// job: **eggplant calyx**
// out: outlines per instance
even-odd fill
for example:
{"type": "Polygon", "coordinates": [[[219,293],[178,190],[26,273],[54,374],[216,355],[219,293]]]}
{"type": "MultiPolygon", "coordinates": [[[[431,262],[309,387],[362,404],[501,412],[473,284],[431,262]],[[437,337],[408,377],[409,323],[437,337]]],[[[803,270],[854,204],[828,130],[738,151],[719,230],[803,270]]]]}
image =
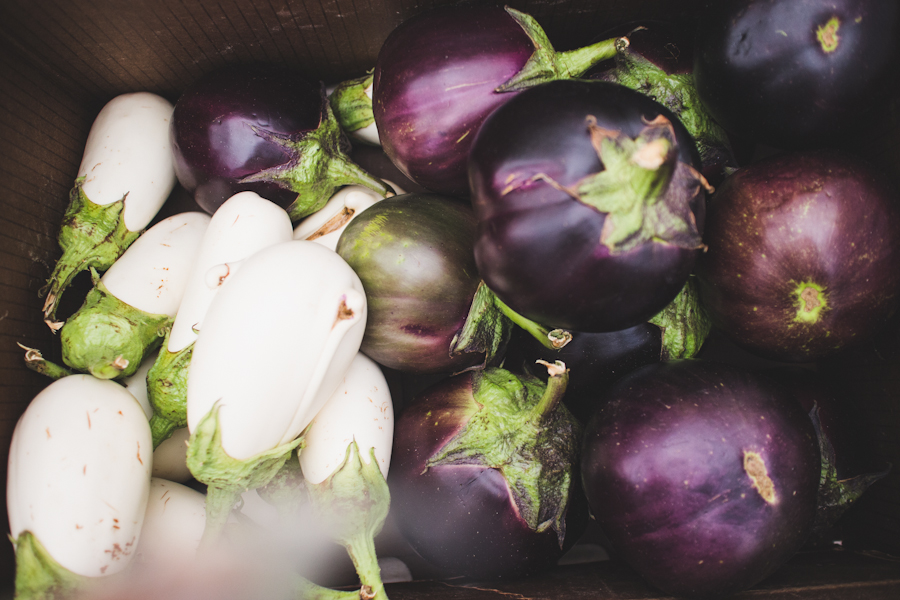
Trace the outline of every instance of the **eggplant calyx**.
{"type": "Polygon", "coordinates": [[[247,490],[256,489],[268,483],[282,467],[303,439],[299,438],[243,460],[235,459],[226,453],[222,445],[222,434],[218,415],[221,405],[217,401],[192,432],[189,440],[186,458],[188,468],[195,479],[207,485],[206,524],[200,543],[200,550],[208,549],[217,544],[230,514],[239,501],[241,494],[247,490]]]}
{"type": "Polygon", "coordinates": [[[296,221],[321,209],[340,186],[357,184],[366,187],[385,197],[394,196],[394,189],[363,169],[349,158],[350,144],[343,132],[323,91],[323,108],[319,126],[315,130],[296,135],[283,134],[253,126],[254,133],[264,139],[280,146],[289,159],[277,166],[265,169],[241,179],[239,183],[267,182],[297,192],[297,197],[287,210],[292,220],[296,221]]]}
{"type": "Polygon", "coordinates": [[[522,28],[534,46],[534,52],[519,72],[494,90],[496,93],[517,92],[542,83],[560,79],[571,79],[579,76],[598,63],[615,57],[617,37],[595,43],[585,47],[565,52],[556,52],[542,27],[529,15],[506,6],[505,10],[522,28]]]}
{"type": "Polygon", "coordinates": [[[154,412],[151,422],[151,430],[153,437],[154,449],[171,435],[175,429],[187,426],[187,394],[188,372],[194,346],[193,342],[175,353],[168,350],[168,343],[171,332],[171,328],[162,343],[162,348],[147,375],[147,386],[148,398],[154,412]]]}
{"type": "Polygon", "coordinates": [[[24,360],[26,367],[33,371],[51,378],[53,381],[71,375],[73,372],[60,365],[46,360],[43,356],[40,350],[28,347],[17,341],[18,346],[25,351],[25,355],[24,360]]]}
{"type": "Polygon", "coordinates": [[[100,379],[116,379],[129,376],[135,372],[145,357],[159,347],[174,319],[168,315],[146,313],[118,299],[98,280],[87,296],[81,308],[67,320],[60,333],[63,361],[74,370],[89,372],[100,379]]]}
{"type": "Polygon", "coordinates": [[[372,100],[369,94],[373,83],[374,71],[370,71],[365,75],[361,77],[344,81],[337,85],[329,97],[329,103],[342,130],[349,133],[365,128],[374,122],[374,116],[372,106],[372,100]]]}
{"type": "Polygon", "coordinates": [[[55,317],[58,304],[63,294],[77,274],[90,268],[103,271],[109,268],[140,235],[141,231],[129,231],[125,225],[123,215],[127,194],[118,201],[103,205],[92,202],[83,191],[84,176],[76,179],[69,196],[69,203],[63,217],[58,236],[59,244],[63,252],[46,283],[39,292],[39,296],[46,296],[42,311],[45,322],[55,333],[62,326],[55,317]]]}
{"type": "Polygon", "coordinates": [[[15,548],[15,562],[16,566],[15,583],[15,598],[26,600],[37,600],[68,597],[87,586],[91,578],[76,574],[60,565],[33,534],[27,530],[20,533],[17,539],[10,538],[15,548]]]}
{"type": "Polygon", "coordinates": [[[662,334],[661,361],[693,357],[699,352],[711,329],[711,321],[699,298],[699,293],[695,276],[691,275],[677,296],[661,311],[648,322],[659,327],[662,334]]]}
{"type": "Polygon", "coordinates": [[[348,445],[343,463],[329,477],[317,484],[306,483],[313,509],[333,539],[346,547],[362,584],[361,597],[382,600],[388,600],[381,577],[374,545],[374,538],[381,530],[390,508],[390,492],[375,456],[375,449],[370,447],[368,464],[362,460],[358,446],[355,440],[348,445]]]}
{"type": "Polygon", "coordinates": [[[426,468],[444,465],[476,465],[497,470],[506,478],[511,497],[520,517],[533,531],[542,532],[551,529],[555,531],[561,547],[565,537],[565,515],[575,474],[575,465],[581,432],[579,423],[559,400],[565,392],[567,372],[551,376],[552,383],[546,385],[536,378],[529,376],[519,377],[503,369],[489,368],[473,374],[473,398],[479,407],[460,432],[428,459],[426,468]]]}

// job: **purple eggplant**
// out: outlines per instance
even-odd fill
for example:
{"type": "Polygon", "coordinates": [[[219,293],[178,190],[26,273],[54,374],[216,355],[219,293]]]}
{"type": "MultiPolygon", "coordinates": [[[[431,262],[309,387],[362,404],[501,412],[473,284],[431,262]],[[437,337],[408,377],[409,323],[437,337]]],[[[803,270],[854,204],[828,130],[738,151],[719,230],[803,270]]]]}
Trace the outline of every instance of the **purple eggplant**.
{"type": "Polygon", "coordinates": [[[675,116],[663,106],[639,92],[606,81],[554,81],[524,91],[491,114],[478,133],[470,153],[469,170],[473,206],[479,222],[475,250],[478,269],[487,286],[517,313],[548,326],[586,332],[617,331],[643,323],[662,310],[684,286],[701,249],[706,184],[693,140],[675,116]]]}
{"type": "Polygon", "coordinates": [[[587,525],[587,509],[578,481],[577,454],[582,428],[559,401],[565,390],[567,374],[558,362],[547,385],[530,376],[520,378],[503,369],[488,369],[452,376],[426,389],[403,411],[396,422],[391,470],[388,479],[396,522],[402,534],[419,555],[432,566],[439,577],[497,578],[523,576],[551,566],[580,537],[587,525]]]}
{"type": "Polygon", "coordinates": [[[510,8],[475,6],[440,7],[424,12],[402,23],[392,31],[382,46],[375,66],[372,102],[374,118],[383,149],[402,172],[417,183],[435,192],[460,196],[468,195],[466,157],[476,132],[489,113],[527,87],[555,79],[576,77],[596,63],[615,54],[614,40],[603,41],[581,49],[556,53],[542,29],[530,16],[510,8]]]}
{"type": "Polygon", "coordinates": [[[730,2],[712,2],[701,14],[693,71],[698,92],[705,106],[722,127],[745,138],[780,148],[798,149],[833,143],[868,122],[880,121],[896,66],[897,39],[900,35],[900,7],[897,2],[888,0],[739,0],[730,2]]]}
{"type": "Polygon", "coordinates": [[[742,168],[727,178],[710,203],[705,241],[709,248],[696,267],[702,299],[715,327],[739,346],[762,357],[789,362],[806,362],[832,355],[875,334],[900,304],[900,206],[897,193],[881,174],[866,163],[850,155],[822,150],[779,155],[742,168]]]}
{"type": "Polygon", "coordinates": [[[333,115],[322,85],[308,80],[296,70],[270,65],[244,65],[214,71],[189,86],[177,100],[170,128],[177,177],[203,210],[212,213],[226,200],[239,191],[250,190],[288,209],[292,219],[296,220],[321,208],[338,186],[352,184],[364,185],[385,196],[393,193],[388,186],[359,167],[346,156],[350,146],[333,115]]]}
{"type": "Polygon", "coordinates": [[[800,548],[809,535],[814,521],[820,468],[819,452],[812,423],[799,404],[776,383],[741,368],[692,359],[647,366],[618,381],[586,427],[582,459],[582,477],[591,512],[610,542],[611,552],[629,564],[648,582],[667,594],[697,598],[719,598],[752,586],[777,569],[800,548]]]}

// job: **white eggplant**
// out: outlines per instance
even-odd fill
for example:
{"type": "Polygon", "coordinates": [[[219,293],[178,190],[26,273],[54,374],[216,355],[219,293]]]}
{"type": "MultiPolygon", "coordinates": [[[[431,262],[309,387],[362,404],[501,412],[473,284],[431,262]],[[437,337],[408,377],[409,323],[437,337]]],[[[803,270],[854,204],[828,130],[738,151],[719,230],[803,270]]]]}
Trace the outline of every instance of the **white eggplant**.
{"type": "Polygon", "coordinates": [[[358,353],[354,358],[340,385],[316,416],[304,434],[304,446],[298,457],[304,478],[311,484],[321,483],[342,465],[346,458],[348,446],[355,440],[361,452],[363,463],[369,464],[372,449],[383,477],[387,479],[392,449],[394,419],[391,393],[384,375],[379,365],[362,353],[358,353]]]}
{"type": "MultiPolygon", "coordinates": [[[[351,185],[342,188],[332,196],[323,208],[299,222],[293,232],[293,239],[314,241],[334,250],[342,232],[354,217],[383,198],[379,194],[363,186],[351,185]]],[[[398,195],[406,193],[395,184],[389,181],[385,180],[395,191],[398,195]]]]}
{"type": "Polygon", "coordinates": [[[249,257],[211,303],[194,347],[188,379],[187,422],[192,433],[187,462],[195,477],[209,486],[208,498],[218,503],[215,511],[207,509],[210,536],[213,540],[241,491],[262,486],[278,471],[299,441],[299,436],[340,383],[360,345],[366,324],[366,299],[359,277],[335,252],[309,241],[289,241],[263,250],[249,257]]]}
{"type": "Polygon", "coordinates": [[[143,523],[141,539],[137,547],[136,561],[157,569],[185,564],[194,560],[205,525],[205,512],[206,496],[200,492],[181,484],[157,477],[150,479],[149,498],[143,523]]]}
{"type": "MultiPolygon", "coordinates": [[[[180,483],[188,482],[192,476],[186,464],[186,453],[189,434],[186,427],[179,428],[167,439],[156,447],[153,452],[153,461],[152,476],[180,483]]],[[[143,361],[136,372],[122,381],[128,391],[137,399],[149,421],[154,416],[154,411],[149,399],[148,391],[147,376],[156,359],[157,354],[152,354],[143,361]]]]}
{"type": "Polygon", "coordinates": [[[136,370],[146,355],[158,348],[172,323],[186,287],[189,273],[196,259],[202,237],[210,221],[209,215],[199,212],[186,212],[164,219],[149,229],[99,278],[80,309],[65,323],[60,333],[63,360],[68,366],[103,379],[126,377],[136,370]]]}
{"type": "Polygon", "coordinates": [[[56,308],[63,292],[79,272],[91,268],[101,271],[108,269],[157,214],[172,190],[176,182],[169,128],[174,106],[165,99],[152,93],[138,92],[117,96],[100,111],[90,130],[82,159],[59,234],[59,242],[63,252],[42,292],[47,294],[43,309],[45,320],[55,331],[62,325],[55,321],[56,308]]]}
{"type": "Polygon", "coordinates": [[[214,214],[205,233],[195,262],[187,281],[187,286],[162,351],[148,378],[149,396],[155,413],[151,423],[155,445],[159,445],[178,429],[186,426],[187,372],[191,361],[193,344],[211,302],[225,281],[236,273],[243,260],[266,247],[291,240],[292,232],[290,217],[284,209],[251,191],[237,193],[220,206],[214,214]]]}
{"type": "Polygon", "coordinates": [[[36,593],[35,586],[54,585],[45,579],[28,575],[38,556],[44,565],[57,565],[63,573],[86,577],[107,576],[124,570],[131,560],[139,540],[148,498],[152,457],[149,426],[140,405],[126,389],[116,383],[80,374],[54,381],[33,399],[16,425],[10,446],[7,488],[7,504],[11,535],[17,545],[17,585],[36,593]]]}

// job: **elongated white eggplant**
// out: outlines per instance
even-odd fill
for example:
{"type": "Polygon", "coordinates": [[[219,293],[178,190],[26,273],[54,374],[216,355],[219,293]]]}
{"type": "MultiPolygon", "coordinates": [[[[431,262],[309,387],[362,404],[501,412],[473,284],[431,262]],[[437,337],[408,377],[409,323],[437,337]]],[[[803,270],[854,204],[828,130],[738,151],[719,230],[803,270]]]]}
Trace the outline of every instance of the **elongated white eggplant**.
{"type": "Polygon", "coordinates": [[[387,599],[375,550],[374,538],[382,528],[389,509],[390,497],[386,481],[390,463],[393,437],[393,406],[387,382],[379,366],[360,352],[354,358],[341,384],[317,415],[304,434],[304,445],[299,455],[299,461],[311,502],[318,521],[327,524],[326,529],[333,539],[347,548],[368,598],[387,599]]]}
{"type": "Polygon", "coordinates": [[[149,493],[152,452],[148,422],[139,404],[127,390],[116,383],[78,374],[54,381],[33,399],[16,425],[10,446],[7,488],[7,502],[11,536],[15,540],[17,557],[17,588],[23,596],[40,593],[41,589],[57,589],[61,580],[78,586],[80,577],[98,577],[120,572],[129,564],[139,540],[149,493]]]}
{"type": "Polygon", "coordinates": [[[147,91],[116,96],[98,114],[89,133],[81,163],[59,233],[59,242],[63,252],[42,291],[46,296],[43,312],[46,322],[55,331],[62,325],[55,320],[56,308],[63,292],[79,272],[92,268],[100,272],[109,268],[157,214],[172,190],[176,180],[169,131],[174,106],[165,99],[147,91]]]}
{"type": "MultiPolygon", "coordinates": [[[[332,196],[323,208],[302,220],[298,223],[293,232],[293,239],[314,241],[334,250],[342,232],[354,217],[383,198],[379,194],[363,186],[351,185],[342,188],[332,196]]],[[[385,180],[399,195],[405,192],[395,184],[389,181],[385,180]]]]}
{"type": "Polygon", "coordinates": [[[125,377],[134,373],[146,355],[158,348],[172,323],[184,292],[190,271],[196,259],[201,240],[210,220],[209,215],[199,212],[186,212],[164,219],[145,232],[96,282],[82,306],[63,326],[60,335],[64,362],[74,369],[88,372],[101,379],[125,377]]]}
{"type": "Polygon", "coordinates": [[[294,240],[270,247],[250,256],[216,296],[208,310],[193,351],[188,380],[187,421],[192,434],[188,454],[188,465],[195,477],[209,486],[207,514],[209,540],[214,540],[241,492],[264,485],[281,467],[299,441],[299,436],[339,385],[361,343],[366,321],[366,298],[358,275],[334,252],[314,242],[294,240]]]}
{"type": "Polygon", "coordinates": [[[154,410],[151,426],[155,446],[158,446],[178,429],[186,427],[187,374],[197,333],[211,302],[225,281],[236,273],[242,261],[265,247],[291,240],[292,232],[290,217],[284,209],[251,191],[236,194],[223,203],[213,215],[203,237],[197,257],[188,279],[185,291],[170,331],[157,360],[148,376],[149,398],[154,410]]]}

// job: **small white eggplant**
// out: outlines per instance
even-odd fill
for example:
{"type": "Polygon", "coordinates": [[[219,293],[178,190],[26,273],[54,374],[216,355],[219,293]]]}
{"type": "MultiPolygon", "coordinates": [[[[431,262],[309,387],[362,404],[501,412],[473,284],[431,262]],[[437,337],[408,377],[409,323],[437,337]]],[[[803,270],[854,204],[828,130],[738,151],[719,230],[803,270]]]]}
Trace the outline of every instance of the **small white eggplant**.
{"type": "Polygon", "coordinates": [[[266,247],[291,240],[292,232],[290,217],[284,209],[251,191],[236,194],[223,203],[213,215],[202,240],[198,255],[187,281],[187,286],[162,350],[148,377],[149,398],[154,410],[151,426],[155,446],[159,445],[178,429],[186,426],[187,373],[191,360],[193,345],[210,304],[224,282],[236,273],[242,261],[266,247]]]}
{"type": "Polygon", "coordinates": [[[130,562],[138,542],[148,500],[152,455],[149,426],[140,405],[126,389],[116,383],[80,374],[54,381],[33,399],[19,420],[13,433],[8,462],[7,503],[11,537],[16,541],[17,589],[37,594],[43,589],[57,589],[61,579],[77,584],[79,577],[107,576],[124,570],[130,562]]]}
{"type": "Polygon", "coordinates": [[[215,539],[241,491],[264,485],[281,467],[299,441],[299,436],[339,385],[361,343],[367,314],[366,298],[359,277],[335,252],[312,242],[295,240],[272,246],[249,257],[212,301],[194,347],[188,379],[187,422],[192,434],[188,454],[188,465],[195,477],[209,486],[207,515],[209,539],[215,539]]]}
{"type": "Polygon", "coordinates": [[[346,547],[368,598],[386,598],[375,549],[374,538],[381,530],[389,510],[390,496],[386,480],[389,468],[393,436],[393,410],[390,392],[385,378],[378,365],[360,352],[354,359],[341,384],[304,433],[304,444],[299,455],[299,461],[314,512],[334,540],[346,547]]]}
{"type": "Polygon", "coordinates": [[[139,366],[146,355],[158,348],[172,323],[184,292],[190,271],[196,259],[202,237],[210,221],[209,215],[199,212],[186,212],[164,219],[149,229],[99,278],[80,309],[65,323],[60,333],[63,360],[68,366],[80,371],[86,371],[101,379],[109,379],[131,375],[139,366]]]}
{"type": "MultiPolygon", "coordinates": [[[[378,193],[363,186],[351,185],[342,188],[332,196],[323,208],[299,222],[293,232],[293,239],[314,241],[334,250],[342,232],[354,217],[383,198],[378,193]]],[[[398,195],[406,193],[395,184],[389,181],[385,180],[395,191],[398,195]]]]}
{"type": "Polygon", "coordinates": [[[195,559],[205,525],[206,496],[202,493],[184,485],[154,476],[150,481],[149,498],[135,560],[154,569],[171,570],[172,567],[189,563],[195,559]]]}
{"type": "Polygon", "coordinates": [[[358,140],[374,146],[381,146],[372,108],[373,84],[373,72],[361,77],[341,82],[329,93],[329,101],[336,118],[344,132],[358,140]]]}
{"type": "Polygon", "coordinates": [[[62,325],[55,320],[56,307],[63,292],[79,272],[91,268],[101,271],[108,269],[157,214],[172,190],[176,181],[169,131],[174,106],[165,99],[152,93],[138,92],[117,96],[98,113],[89,133],[81,163],[59,233],[59,242],[63,252],[42,291],[46,296],[43,312],[45,320],[54,331],[62,325]]]}

